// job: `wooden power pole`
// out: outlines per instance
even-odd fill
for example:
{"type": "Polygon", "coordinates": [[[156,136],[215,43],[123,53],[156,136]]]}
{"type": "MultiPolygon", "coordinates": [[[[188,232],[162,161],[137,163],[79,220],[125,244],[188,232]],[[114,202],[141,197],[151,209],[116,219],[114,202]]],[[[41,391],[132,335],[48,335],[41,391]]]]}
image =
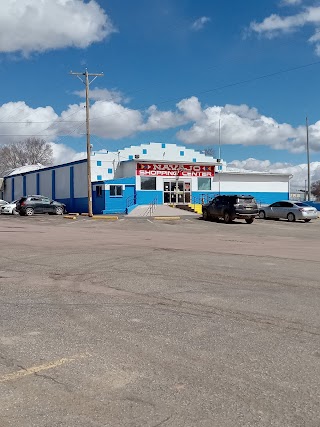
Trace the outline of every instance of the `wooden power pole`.
{"type": "Polygon", "coordinates": [[[89,110],[90,106],[89,99],[89,87],[92,82],[99,76],[103,76],[103,73],[89,73],[86,68],[85,72],[70,72],[70,74],[78,77],[85,85],[86,89],[85,88],[86,94],[86,127],[87,149],[87,174],[88,208],[88,213],[89,217],[93,217],[92,201],[91,166],[91,155],[90,132],[90,123],[89,110]],[[94,77],[90,82],[89,77],[94,77]],[[80,77],[80,76],[84,76],[84,79],[80,77]]]}

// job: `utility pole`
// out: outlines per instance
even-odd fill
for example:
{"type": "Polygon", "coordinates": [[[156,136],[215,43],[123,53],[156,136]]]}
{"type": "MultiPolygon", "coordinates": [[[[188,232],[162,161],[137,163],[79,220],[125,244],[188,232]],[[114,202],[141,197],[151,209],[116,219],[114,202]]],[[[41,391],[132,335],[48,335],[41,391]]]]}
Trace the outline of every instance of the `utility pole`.
{"type": "Polygon", "coordinates": [[[306,117],[306,132],[307,138],[306,142],[307,156],[307,188],[307,200],[310,201],[311,190],[310,175],[310,162],[309,143],[309,130],[308,121],[308,117],[306,117]]]}
{"type": "Polygon", "coordinates": [[[92,82],[99,76],[104,76],[104,73],[89,73],[86,68],[85,72],[70,72],[70,74],[78,77],[81,82],[85,84],[86,90],[86,127],[87,149],[87,180],[88,202],[88,216],[91,217],[93,216],[92,201],[92,196],[91,173],[91,150],[90,137],[89,106],[90,108],[89,99],[89,87],[92,82]],[[94,77],[90,82],[89,77],[94,77]],[[80,77],[80,76],[84,76],[84,79],[80,77]]]}

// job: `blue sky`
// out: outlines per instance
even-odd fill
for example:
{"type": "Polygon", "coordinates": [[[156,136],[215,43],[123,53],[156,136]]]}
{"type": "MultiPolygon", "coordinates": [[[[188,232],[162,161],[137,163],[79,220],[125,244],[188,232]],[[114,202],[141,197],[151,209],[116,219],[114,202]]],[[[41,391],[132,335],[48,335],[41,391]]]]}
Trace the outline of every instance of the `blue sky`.
{"type": "Polygon", "coordinates": [[[256,168],[283,168],[305,163],[305,116],[309,117],[310,129],[311,160],[319,161],[320,135],[318,83],[320,71],[320,1],[310,0],[223,0],[98,0],[94,1],[74,0],[7,0],[0,8],[0,67],[2,79],[0,110],[0,144],[22,138],[26,135],[40,135],[54,143],[56,161],[67,160],[85,149],[83,94],[84,85],[75,77],[68,75],[70,70],[77,71],[104,72],[104,77],[96,79],[91,85],[92,142],[95,150],[105,149],[114,150],[130,145],[156,141],[177,143],[199,149],[213,147],[217,153],[219,120],[221,125],[222,157],[236,166],[247,167],[247,159],[256,158],[256,168]],[[274,73],[279,73],[269,77],[259,78],[274,73]]]}

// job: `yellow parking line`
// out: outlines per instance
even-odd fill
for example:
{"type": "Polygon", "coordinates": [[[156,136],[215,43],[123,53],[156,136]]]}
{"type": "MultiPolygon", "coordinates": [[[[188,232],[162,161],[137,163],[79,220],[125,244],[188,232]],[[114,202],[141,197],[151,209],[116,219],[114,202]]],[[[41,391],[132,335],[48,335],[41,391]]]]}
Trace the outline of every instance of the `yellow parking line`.
{"type": "Polygon", "coordinates": [[[74,361],[78,359],[84,358],[90,356],[89,354],[81,354],[83,355],[79,355],[69,358],[62,358],[56,361],[55,361],[25,369],[22,369],[18,371],[2,376],[0,376],[0,383],[17,380],[24,377],[29,376],[42,371],[52,369],[60,366],[74,361]]]}

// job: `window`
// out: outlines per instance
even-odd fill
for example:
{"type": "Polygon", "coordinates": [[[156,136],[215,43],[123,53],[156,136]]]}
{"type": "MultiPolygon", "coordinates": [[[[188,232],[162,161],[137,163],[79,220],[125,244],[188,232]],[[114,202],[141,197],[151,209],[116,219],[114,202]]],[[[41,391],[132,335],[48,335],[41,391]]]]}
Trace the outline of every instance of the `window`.
{"type": "Polygon", "coordinates": [[[102,180],[102,175],[97,175],[97,180],[100,181],[102,180]]]}
{"type": "Polygon", "coordinates": [[[147,149],[143,149],[142,155],[143,154],[147,154],[147,149]]]}
{"type": "Polygon", "coordinates": [[[210,191],[211,189],[211,178],[198,178],[198,190],[201,191],[210,191]]]}
{"type": "Polygon", "coordinates": [[[96,196],[98,197],[102,197],[102,187],[103,186],[99,185],[97,186],[96,187],[96,196]]]}
{"type": "Polygon", "coordinates": [[[197,162],[197,159],[195,158],[192,159],[193,162],[197,162]]]}
{"type": "Polygon", "coordinates": [[[97,166],[102,166],[102,161],[97,161],[97,166]]]}
{"type": "Polygon", "coordinates": [[[129,155],[128,158],[129,160],[133,160],[133,155],[129,155]]]}
{"type": "Polygon", "coordinates": [[[156,177],[141,177],[141,190],[156,190],[156,177]]]}
{"type": "Polygon", "coordinates": [[[112,168],[108,168],[108,174],[112,174],[113,172],[112,168]]]}
{"type": "Polygon", "coordinates": [[[185,152],[184,154],[184,151],[180,151],[180,156],[184,156],[185,152]]]}
{"type": "Polygon", "coordinates": [[[164,143],[162,143],[162,149],[166,148],[166,144],[164,143]]]}
{"type": "Polygon", "coordinates": [[[123,189],[121,185],[110,185],[110,196],[113,197],[122,197],[123,193],[123,189]]]}

